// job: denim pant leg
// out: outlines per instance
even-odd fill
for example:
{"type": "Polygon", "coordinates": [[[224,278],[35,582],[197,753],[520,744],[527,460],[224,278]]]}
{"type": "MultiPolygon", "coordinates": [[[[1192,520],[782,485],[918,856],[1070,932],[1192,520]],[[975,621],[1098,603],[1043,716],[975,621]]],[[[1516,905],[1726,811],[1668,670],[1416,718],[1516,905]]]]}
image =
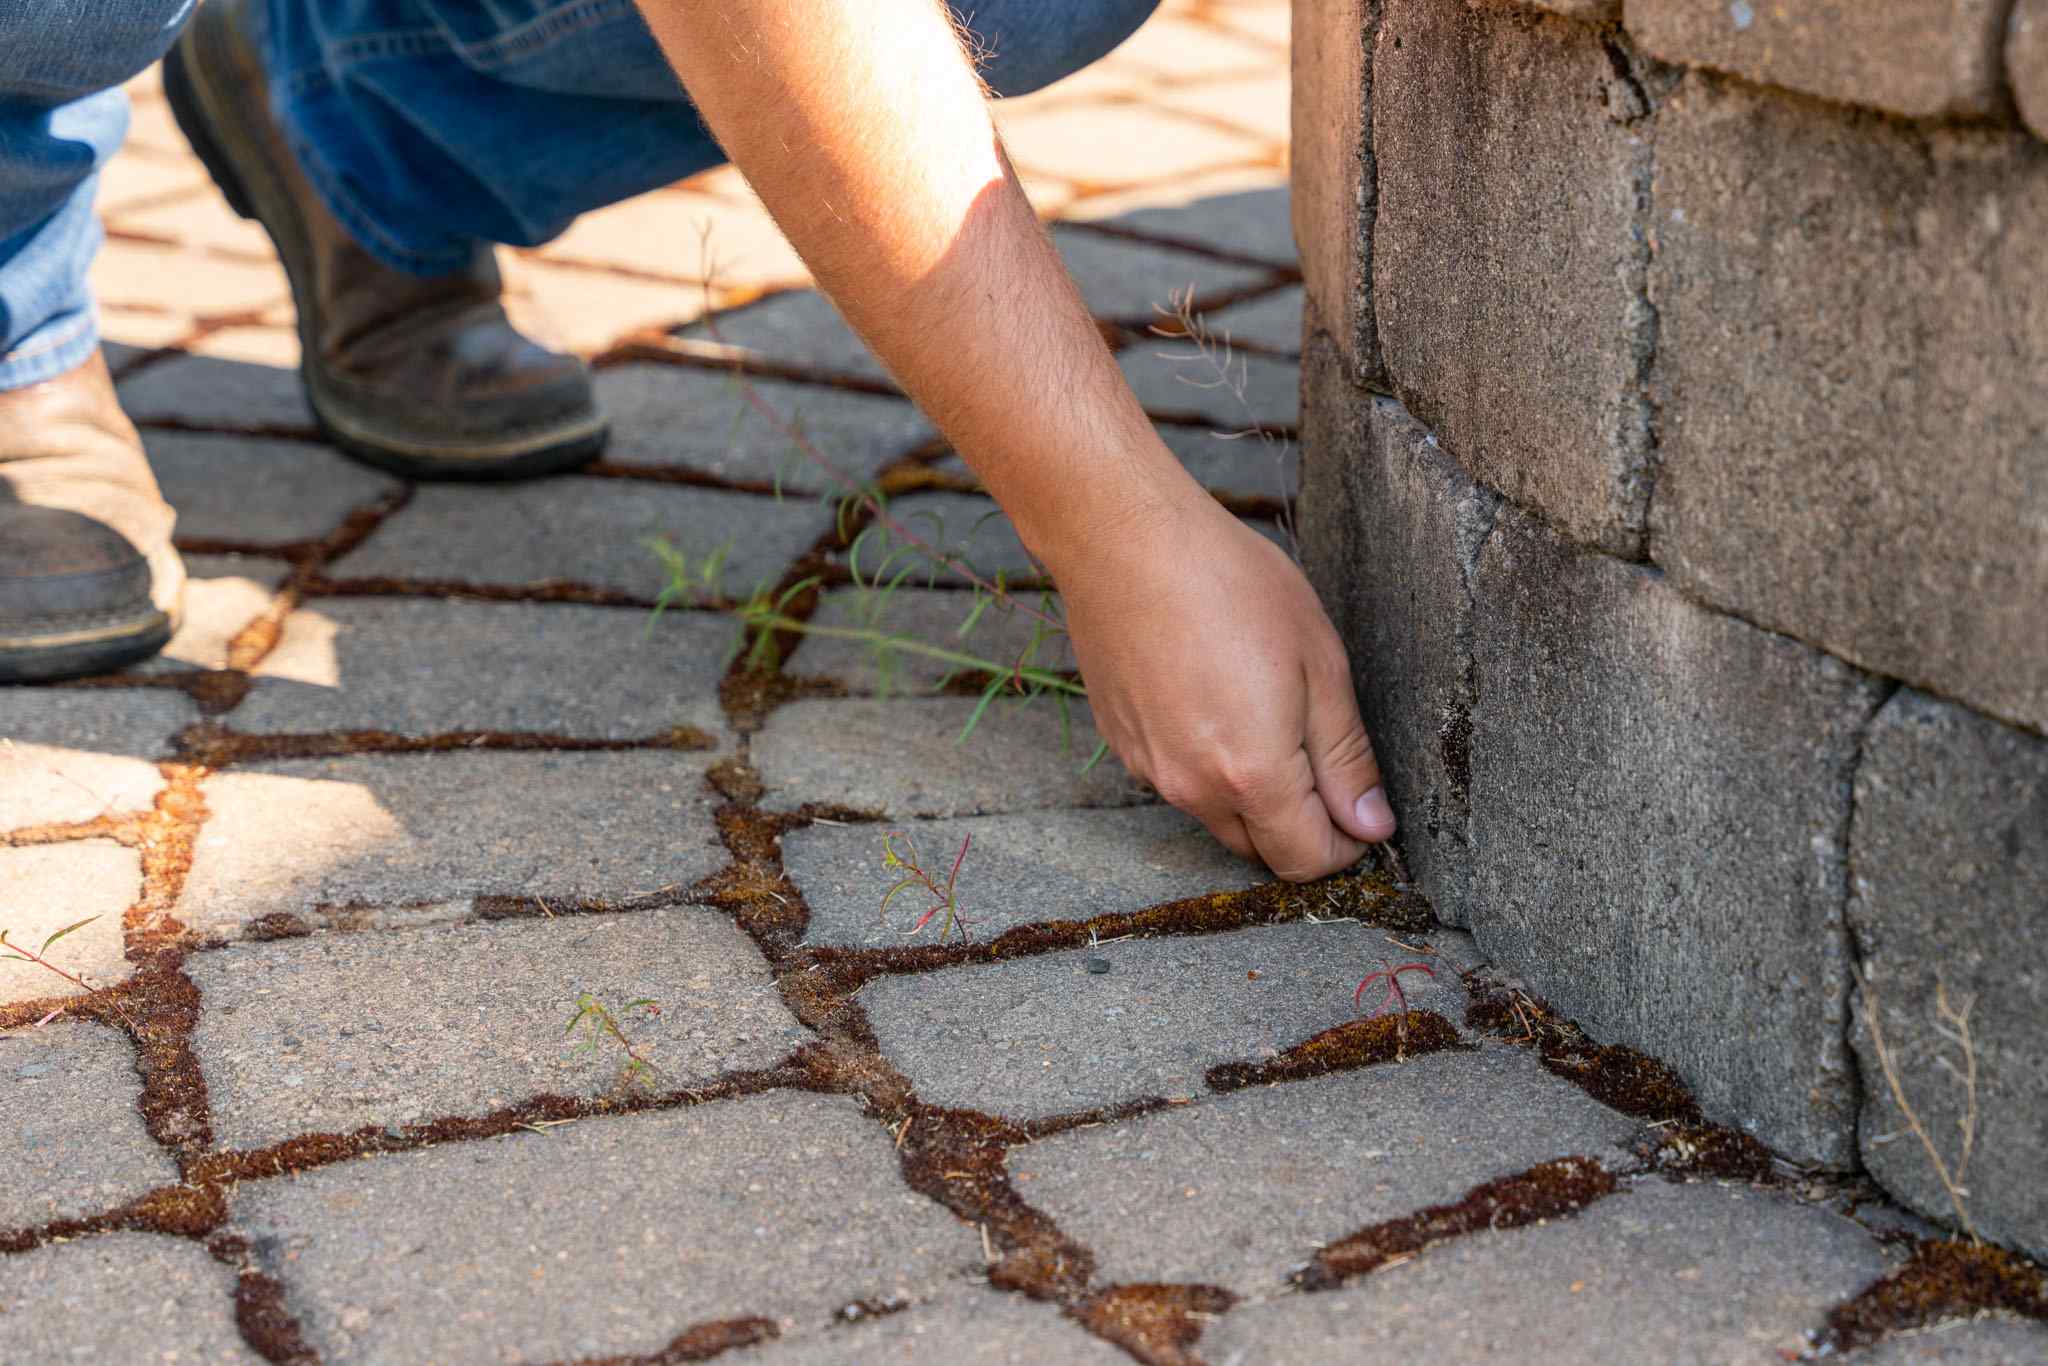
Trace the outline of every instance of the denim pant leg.
{"type": "MultiPolygon", "coordinates": [[[[477,239],[532,246],[560,234],[577,215],[719,165],[726,159],[685,96],[631,0],[270,0],[265,53],[281,118],[303,164],[335,214],[368,249],[392,266],[428,274],[459,268],[477,239]]],[[[1155,8],[1158,0],[951,0],[989,56],[983,74],[1000,95],[1034,90],[1099,58],[1130,34],[1155,8]]]]}
{"type": "Polygon", "coordinates": [[[102,237],[92,204],[99,167],[118,148],[128,123],[128,104],[120,85],[165,52],[196,0],[40,0],[0,5],[0,390],[18,388],[60,375],[86,360],[98,346],[97,324],[87,274],[102,237]]]}

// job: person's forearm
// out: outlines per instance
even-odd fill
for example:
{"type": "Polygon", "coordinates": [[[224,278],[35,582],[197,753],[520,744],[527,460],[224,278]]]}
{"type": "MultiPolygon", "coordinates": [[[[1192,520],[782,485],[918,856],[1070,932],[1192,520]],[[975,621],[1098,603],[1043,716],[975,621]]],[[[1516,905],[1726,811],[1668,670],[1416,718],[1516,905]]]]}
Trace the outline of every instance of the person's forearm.
{"type": "Polygon", "coordinates": [[[850,322],[944,431],[1005,507],[1026,543],[1055,572],[1133,518],[1164,516],[1202,494],[1153,433],[1003,157],[979,83],[938,0],[639,0],[651,26],[706,121],[850,322]]]}

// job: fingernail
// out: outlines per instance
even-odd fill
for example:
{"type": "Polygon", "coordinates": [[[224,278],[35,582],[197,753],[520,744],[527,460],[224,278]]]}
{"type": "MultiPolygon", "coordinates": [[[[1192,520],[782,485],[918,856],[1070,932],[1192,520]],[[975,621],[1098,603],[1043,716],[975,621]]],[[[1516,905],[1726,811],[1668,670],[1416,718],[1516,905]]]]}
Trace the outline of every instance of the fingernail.
{"type": "Polygon", "coordinates": [[[1373,833],[1374,838],[1383,839],[1391,835],[1395,827],[1395,818],[1383,786],[1375,786],[1358,800],[1355,810],[1356,816],[1362,828],[1373,833]]]}

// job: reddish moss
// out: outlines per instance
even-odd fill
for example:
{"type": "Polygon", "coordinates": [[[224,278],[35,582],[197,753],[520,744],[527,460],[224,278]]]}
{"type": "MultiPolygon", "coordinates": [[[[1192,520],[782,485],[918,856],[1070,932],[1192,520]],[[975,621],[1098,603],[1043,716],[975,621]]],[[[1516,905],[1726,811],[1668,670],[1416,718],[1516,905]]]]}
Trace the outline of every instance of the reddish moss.
{"type": "Polygon", "coordinates": [[[1643,1155],[1659,1170],[1673,1177],[1693,1177],[1761,1182],[1773,1179],[1773,1159],[1769,1150],[1755,1138],[1725,1126],[1702,1124],[1686,1124],[1654,1131],[1643,1155]]]}
{"type": "Polygon", "coordinates": [[[1475,1232],[1513,1228],[1569,1216],[1616,1191],[1617,1179],[1590,1157],[1568,1157],[1537,1165],[1523,1172],[1474,1187],[1456,1202],[1428,1207],[1410,1215],[1366,1228],[1325,1247],[1292,1280],[1304,1290],[1330,1290],[1353,1278],[1408,1259],[1435,1243],[1475,1232]]]}
{"type": "Polygon", "coordinates": [[[1876,1343],[1894,1333],[1995,1312],[2048,1321],[2048,1274],[2026,1259],[2003,1248],[1964,1241],[1919,1241],[1905,1265],[1879,1279],[1829,1313],[1819,1346],[1844,1352],[1876,1343]]]}
{"type": "Polygon", "coordinates": [[[288,1308],[284,1284],[267,1273],[245,1268],[238,1274],[234,1299],[236,1324],[244,1340],[253,1351],[276,1366],[316,1366],[321,1359],[306,1339],[301,1324],[288,1308]]]}
{"type": "Polygon", "coordinates": [[[766,790],[757,771],[744,759],[736,755],[730,755],[711,766],[706,772],[706,781],[719,796],[731,803],[749,805],[758,801],[766,790]]]}
{"type": "MultiPolygon", "coordinates": [[[[811,699],[844,696],[846,691],[843,685],[833,679],[788,675],[774,669],[751,669],[727,674],[720,684],[720,702],[734,728],[745,735],[756,731],[772,711],[788,702],[811,699]]],[[[785,643],[781,648],[785,652],[791,647],[785,643]]]]}
{"type": "Polygon", "coordinates": [[[1236,1302],[1236,1296],[1221,1287],[1197,1284],[1122,1284],[1097,1292],[1070,1309],[1071,1316],[1091,1332],[1119,1346],[1146,1366],[1201,1366],[1192,1350],[1209,1320],[1228,1311],[1236,1302]]]}
{"type": "Polygon", "coordinates": [[[266,942],[307,937],[313,933],[313,927],[298,916],[288,912],[274,912],[252,919],[245,931],[245,937],[256,942],[266,942]]]}
{"type": "Polygon", "coordinates": [[[1224,1064],[1211,1068],[1204,1077],[1213,1091],[1228,1092],[1252,1086],[1306,1079],[1463,1046],[1455,1027],[1435,1012],[1414,1011],[1349,1021],[1292,1046],[1269,1061],[1224,1064]]]}
{"type": "Polygon", "coordinates": [[[173,744],[187,760],[216,768],[242,763],[368,755],[490,751],[613,752],[639,750],[701,751],[716,748],[716,739],[697,727],[679,726],[638,741],[591,740],[534,733],[487,731],[460,731],[421,737],[403,736],[375,729],[306,734],[243,735],[217,722],[197,722],[180,732],[173,744]]]}
{"type": "Polygon", "coordinates": [[[1652,1123],[1673,1122],[1689,1126],[1703,1126],[1705,1119],[1689,1089],[1675,1071],[1661,1061],[1626,1046],[1597,1044],[1574,1023],[1557,1014],[1546,1002],[1526,992],[1494,982],[1475,970],[1461,975],[1470,995],[1466,1024],[1536,1050],[1546,1068],[1616,1110],[1652,1123]]]}
{"type": "Polygon", "coordinates": [[[662,1348],[650,1354],[577,1359],[572,1366],[673,1366],[709,1360],[729,1351],[770,1341],[779,1336],[779,1329],[773,1320],[756,1317],[698,1323],[685,1329],[662,1348]]]}

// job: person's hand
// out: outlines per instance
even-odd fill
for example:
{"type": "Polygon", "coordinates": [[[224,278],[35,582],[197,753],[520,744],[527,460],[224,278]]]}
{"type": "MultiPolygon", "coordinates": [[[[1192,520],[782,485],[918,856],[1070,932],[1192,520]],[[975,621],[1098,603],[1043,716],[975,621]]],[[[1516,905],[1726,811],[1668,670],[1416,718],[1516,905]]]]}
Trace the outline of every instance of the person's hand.
{"type": "Polygon", "coordinates": [[[1341,870],[1363,854],[1363,844],[1388,840],[1396,826],[1356,704],[1344,649],[1307,580],[1283,552],[1204,495],[1137,525],[1059,576],[1067,620],[1098,728],[1124,764],[1240,856],[1261,858],[1280,878],[1299,882],[1341,870]]]}

